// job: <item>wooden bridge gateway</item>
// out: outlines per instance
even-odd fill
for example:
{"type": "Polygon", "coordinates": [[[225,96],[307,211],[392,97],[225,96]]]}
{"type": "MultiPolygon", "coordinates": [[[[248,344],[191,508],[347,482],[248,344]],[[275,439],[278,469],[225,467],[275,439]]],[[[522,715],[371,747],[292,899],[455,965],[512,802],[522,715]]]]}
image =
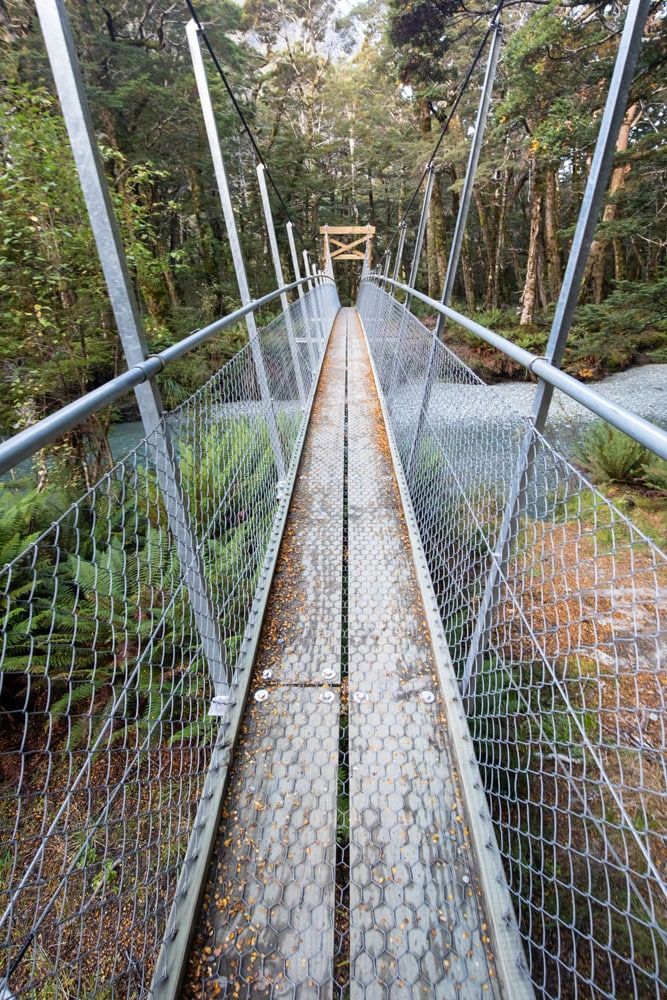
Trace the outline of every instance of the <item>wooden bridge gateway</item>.
{"type": "Polygon", "coordinates": [[[146,435],[86,492],[28,519],[20,490],[0,516],[0,621],[0,999],[213,997],[348,1000],[658,998],[667,995],[667,701],[664,680],[667,555],[582,474],[546,424],[556,390],[660,459],[667,459],[667,432],[620,407],[560,369],[649,7],[647,0],[631,0],[545,358],[535,356],[450,307],[500,46],[498,7],[469,72],[487,50],[486,69],[441,301],[417,288],[433,182],[431,159],[413,197],[422,199],[406,284],[407,212],[373,269],[374,227],[324,227],[323,269],[297,248],[293,222],[284,233],[295,280],[286,282],[268,185],[273,182],[251,132],[276,291],[252,299],[201,49],[214,50],[196,15],[185,29],[241,300],[241,307],[156,354],[150,354],[96,142],[63,0],[35,0],[51,66],[128,366],[122,374],[0,444],[0,475],[50,449],[67,432],[134,390],[146,435]],[[510,358],[538,379],[530,418],[510,407],[444,344],[446,325],[455,323],[510,358]],[[175,411],[164,413],[155,379],[168,365],[243,321],[246,345],[175,411]],[[356,307],[341,309],[332,266],[337,259],[359,261],[362,273],[356,307]],[[411,307],[425,305],[435,322],[424,324],[411,307]]]}
{"type": "Polygon", "coordinates": [[[326,266],[329,261],[347,261],[366,262],[369,268],[372,264],[372,246],[376,230],[374,226],[340,226],[334,227],[326,225],[320,228],[320,234],[324,236],[323,258],[326,266]],[[348,237],[346,242],[336,239],[337,236],[344,236],[348,237]],[[351,241],[349,237],[354,237],[351,241]]]}

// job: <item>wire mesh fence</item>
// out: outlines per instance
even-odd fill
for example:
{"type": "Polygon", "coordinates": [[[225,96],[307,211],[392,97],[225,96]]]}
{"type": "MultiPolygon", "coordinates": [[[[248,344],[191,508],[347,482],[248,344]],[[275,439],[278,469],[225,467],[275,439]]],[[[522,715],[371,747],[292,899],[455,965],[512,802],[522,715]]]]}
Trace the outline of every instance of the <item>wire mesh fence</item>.
{"type": "MultiPolygon", "coordinates": [[[[218,670],[236,687],[235,669],[252,625],[252,603],[265,581],[262,571],[282,492],[266,406],[262,400],[251,344],[247,346],[64,513],[47,494],[41,516],[50,528],[34,535],[34,496],[30,507],[19,495],[0,515],[0,621],[3,627],[0,654],[0,987],[1,997],[147,996],[212,751],[228,722],[210,712],[218,670]],[[202,634],[202,617],[208,615],[224,661],[211,667],[208,637],[202,634]],[[177,539],[182,531],[194,537],[193,565],[186,566],[177,539]]],[[[339,302],[333,283],[319,285],[258,333],[285,467],[294,474],[323,349],[339,302]],[[287,333],[287,320],[296,338],[308,402],[301,405],[287,333]]]]}
{"type": "Polygon", "coordinates": [[[469,725],[536,990],[545,997],[660,997],[667,991],[667,914],[665,876],[667,837],[665,662],[666,555],[523,416],[513,411],[415,317],[371,280],[363,283],[359,305],[424,546],[455,671],[464,690],[469,725]],[[500,533],[516,492],[518,462],[528,439],[530,460],[505,546],[500,533]]]}

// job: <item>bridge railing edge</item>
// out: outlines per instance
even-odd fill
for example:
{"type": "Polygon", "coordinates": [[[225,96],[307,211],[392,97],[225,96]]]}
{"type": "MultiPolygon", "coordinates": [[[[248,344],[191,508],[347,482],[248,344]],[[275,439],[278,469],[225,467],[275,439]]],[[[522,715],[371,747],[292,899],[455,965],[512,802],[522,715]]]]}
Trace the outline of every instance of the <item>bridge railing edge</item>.
{"type": "Polygon", "coordinates": [[[208,870],[213,852],[216,833],[229,775],[229,766],[239,735],[268,599],[306,436],[328,344],[336,317],[336,312],[322,345],[317,370],[314,377],[284,490],[274,521],[259,584],[254,596],[244,648],[235,670],[235,701],[227,723],[225,735],[216,743],[183,864],[154,973],[151,994],[154,1000],[176,1000],[180,997],[208,870]]]}
{"type": "Polygon", "coordinates": [[[360,315],[360,322],[381,407],[394,471],[398,484],[418,583],[431,638],[431,643],[447,718],[451,749],[457,764],[470,832],[470,840],[478,866],[485,915],[489,921],[492,950],[503,995],[512,1000],[534,1000],[534,992],[497,841],[496,834],[486,799],[464,709],[464,703],[459,691],[438,605],[407,482],[398,451],[381,384],[363,321],[360,315]]]}

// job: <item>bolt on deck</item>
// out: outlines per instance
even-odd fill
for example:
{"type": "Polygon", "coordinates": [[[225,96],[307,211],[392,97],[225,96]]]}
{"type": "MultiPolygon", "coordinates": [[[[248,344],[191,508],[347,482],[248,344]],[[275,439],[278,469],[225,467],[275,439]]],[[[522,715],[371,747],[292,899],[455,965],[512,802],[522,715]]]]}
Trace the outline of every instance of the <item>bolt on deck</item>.
{"type": "Polygon", "coordinates": [[[188,996],[336,998],[439,997],[491,997],[500,995],[456,769],[450,752],[446,713],[437,682],[429,631],[422,605],[379,403],[356,309],[339,312],[324,365],[267,609],[246,716],[235,758],[183,995],[188,996]]]}

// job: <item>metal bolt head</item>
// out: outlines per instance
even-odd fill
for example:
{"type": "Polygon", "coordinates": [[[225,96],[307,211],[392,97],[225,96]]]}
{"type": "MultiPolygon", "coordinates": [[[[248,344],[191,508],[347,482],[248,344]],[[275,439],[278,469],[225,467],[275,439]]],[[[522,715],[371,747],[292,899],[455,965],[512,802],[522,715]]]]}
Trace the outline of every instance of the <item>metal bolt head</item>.
{"type": "Polygon", "coordinates": [[[336,670],[332,667],[324,667],[321,673],[323,677],[327,680],[331,680],[335,678],[336,674],[336,670]]]}
{"type": "Polygon", "coordinates": [[[272,679],[273,675],[273,670],[269,668],[266,668],[262,673],[262,679],[267,680],[268,680],[272,679]]]}
{"type": "Polygon", "coordinates": [[[366,700],[368,696],[365,692],[361,691],[355,691],[352,696],[354,701],[357,703],[361,703],[366,700]]]}
{"type": "Polygon", "coordinates": [[[424,703],[429,704],[433,703],[435,700],[435,696],[433,692],[429,690],[423,690],[421,693],[421,698],[424,703]]]}
{"type": "Polygon", "coordinates": [[[333,691],[329,690],[325,690],[320,693],[320,701],[327,703],[331,703],[335,700],[335,695],[333,691]]]}
{"type": "Polygon", "coordinates": [[[254,696],[254,700],[261,703],[268,699],[269,693],[266,689],[260,689],[255,692],[254,696]]]}

